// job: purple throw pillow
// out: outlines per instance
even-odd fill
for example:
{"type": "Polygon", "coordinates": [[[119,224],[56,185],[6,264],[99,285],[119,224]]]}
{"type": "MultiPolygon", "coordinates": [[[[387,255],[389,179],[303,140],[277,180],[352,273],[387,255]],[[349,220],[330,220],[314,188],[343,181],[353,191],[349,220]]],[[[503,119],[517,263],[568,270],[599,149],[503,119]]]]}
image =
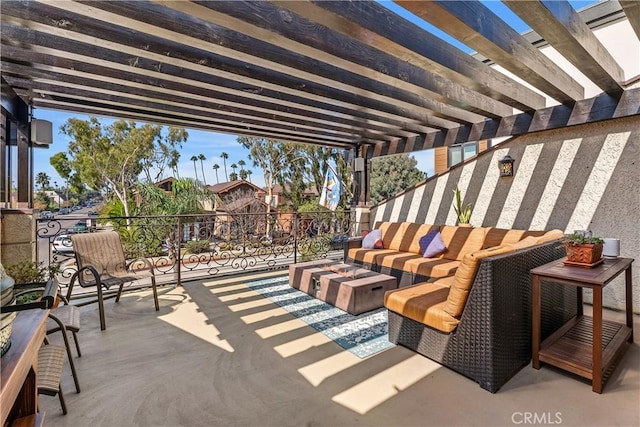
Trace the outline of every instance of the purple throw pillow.
{"type": "Polygon", "coordinates": [[[439,231],[438,231],[431,241],[429,243],[423,253],[423,257],[427,258],[431,258],[436,256],[448,250],[445,244],[439,231]]]}
{"type": "Polygon", "coordinates": [[[371,249],[376,248],[376,243],[378,240],[382,241],[382,234],[380,229],[376,229],[372,230],[363,238],[361,247],[367,249],[371,249]]]}
{"type": "Polygon", "coordinates": [[[433,230],[428,233],[419,239],[420,253],[424,255],[424,253],[431,242],[434,238],[439,232],[439,230],[433,230]]]}

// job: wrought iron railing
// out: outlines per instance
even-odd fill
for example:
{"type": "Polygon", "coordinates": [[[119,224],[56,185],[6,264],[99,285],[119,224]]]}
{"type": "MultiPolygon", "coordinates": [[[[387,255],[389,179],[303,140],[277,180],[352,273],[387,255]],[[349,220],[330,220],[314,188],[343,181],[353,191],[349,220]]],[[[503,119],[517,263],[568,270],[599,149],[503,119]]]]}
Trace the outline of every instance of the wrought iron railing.
{"type": "Polygon", "coordinates": [[[114,230],[120,234],[126,258],[147,257],[152,261],[158,280],[180,284],[183,280],[197,279],[214,276],[223,276],[250,271],[265,271],[286,268],[292,263],[321,258],[342,259],[342,242],[351,232],[350,212],[326,212],[286,213],[223,213],[192,215],[116,217],[57,216],[49,220],[39,219],[37,225],[38,249],[39,259],[47,264],[54,263],[60,264],[61,270],[58,279],[63,287],[68,284],[76,270],[74,254],[70,234],[114,230]]]}

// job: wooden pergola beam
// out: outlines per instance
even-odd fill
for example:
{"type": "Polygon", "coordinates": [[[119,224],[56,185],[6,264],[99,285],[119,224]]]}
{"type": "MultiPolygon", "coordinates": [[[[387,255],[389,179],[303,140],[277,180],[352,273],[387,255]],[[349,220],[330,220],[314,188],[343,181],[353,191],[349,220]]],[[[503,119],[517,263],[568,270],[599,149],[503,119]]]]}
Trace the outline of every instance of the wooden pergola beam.
{"type": "Polygon", "coordinates": [[[374,2],[324,1],[309,2],[295,1],[272,1],[276,4],[325,27],[367,44],[396,57],[400,60],[409,62],[502,102],[523,111],[533,110],[545,107],[545,99],[541,95],[481,62],[461,50],[415,25],[411,22],[397,15],[378,3],[374,2]]]}
{"type": "Polygon", "coordinates": [[[551,0],[530,1],[504,0],[503,2],[515,13],[529,24],[532,28],[575,66],[581,72],[605,92],[610,93],[618,93],[623,90],[624,72],[615,60],[568,2],[564,0],[551,0]]]}
{"type": "Polygon", "coordinates": [[[559,105],[539,110],[532,115],[527,113],[518,114],[498,120],[489,120],[469,126],[463,126],[445,131],[439,131],[410,138],[404,138],[392,144],[397,149],[391,149],[391,143],[369,148],[367,152],[368,158],[384,155],[397,154],[466,142],[501,137],[514,136],[613,119],[634,116],[640,116],[640,88],[625,90],[620,97],[614,96],[604,93],[592,98],[579,101],[572,106],[559,105]]]}
{"type": "Polygon", "coordinates": [[[433,116],[459,123],[471,123],[482,120],[485,116],[468,111],[354,72],[345,72],[332,64],[289,51],[219,26],[205,25],[198,19],[171,10],[153,3],[145,3],[144,17],[137,2],[96,2],[91,5],[60,1],[49,2],[36,14],[9,7],[12,15],[29,15],[31,28],[50,35],[94,45],[97,49],[107,44],[133,58],[147,58],[154,62],[180,64],[184,68],[200,69],[211,74],[242,82],[252,81],[259,86],[290,93],[303,91],[337,101],[347,96],[358,96],[361,102],[377,103],[400,117],[420,119],[422,124],[429,125],[428,119],[433,116]],[[74,27],[82,31],[73,33],[55,26],[56,8],[59,19],[73,20],[74,27]],[[36,26],[34,20],[42,24],[36,26]]]}
{"type": "Polygon", "coordinates": [[[459,0],[455,1],[446,1],[436,0],[430,1],[398,0],[395,2],[423,19],[441,29],[506,69],[562,103],[569,104],[584,98],[584,88],[556,64],[536,49],[492,11],[478,1],[459,0]]]}
{"type": "Polygon", "coordinates": [[[640,41],[640,3],[636,0],[618,0],[624,12],[627,17],[629,22],[637,36],[640,41]]]}

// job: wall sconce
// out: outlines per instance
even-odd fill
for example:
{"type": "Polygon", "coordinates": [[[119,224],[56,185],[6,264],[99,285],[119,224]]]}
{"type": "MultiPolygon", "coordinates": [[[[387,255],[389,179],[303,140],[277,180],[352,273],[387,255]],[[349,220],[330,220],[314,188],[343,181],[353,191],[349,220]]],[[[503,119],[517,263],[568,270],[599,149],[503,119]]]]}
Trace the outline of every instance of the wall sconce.
{"type": "Polygon", "coordinates": [[[509,176],[513,176],[513,172],[514,172],[513,166],[515,159],[514,159],[507,154],[503,159],[498,162],[499,163],[500,175],[502,177],[509,176]]]}

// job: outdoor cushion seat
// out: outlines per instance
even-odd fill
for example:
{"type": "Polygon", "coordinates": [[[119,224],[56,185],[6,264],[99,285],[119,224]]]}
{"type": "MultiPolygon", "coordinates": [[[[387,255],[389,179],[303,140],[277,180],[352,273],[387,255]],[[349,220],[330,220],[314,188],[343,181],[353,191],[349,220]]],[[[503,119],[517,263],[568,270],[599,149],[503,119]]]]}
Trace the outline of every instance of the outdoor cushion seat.
{"type": "Polygon", "coordinates": [[[427,278],[439,278],[449,276],[454,274],[460,264],[460,261],[443,258],[417,258],[406,261],[405,269],[409,271],[417,281],[420,280],[427,280],[427,278]]]}
{"type": "Polygon", "coordinates": [[[155,310],[159,312],[159,304],[155,276],[153,266],[146,258],[140,258],[130,261],[126,261],[119,233],[112,231],[74,234],[71,238],[74,247],[78,270],[71,280],[67,293],[67,299],[71,296],[74,284],[77,280],[81,287],[97,286],[97,299],[89,302],[98,302],[101,330],[106,330],[103,288],[108,289],[112,286],[118,286],[118,290],[114,301],[119,302],[125,284],[144,279],[148,279],[152,288],[155,310]]]}
{"type": "Polygon", "coordinates": [[[58,395],[63,413],[66,416],[67,410],[61,386],[64,358],[65,351],[63,347],[52,345],[44,345],[39,349],[38,356],[37,381],[37,390],[39,394],[44,394],[52,396],[58,395]]]}
{"type": "Polygon", "coordinates": [[[405,317],[409,318],[446,333],[452,332],[460,321],[444,311],[444,306],[449,292],[449,288],[433,282],[428,282],[405,287],[401,289],[386,292],[385,297],[385,306],[389,310],[401,314],[405,317]]]}

